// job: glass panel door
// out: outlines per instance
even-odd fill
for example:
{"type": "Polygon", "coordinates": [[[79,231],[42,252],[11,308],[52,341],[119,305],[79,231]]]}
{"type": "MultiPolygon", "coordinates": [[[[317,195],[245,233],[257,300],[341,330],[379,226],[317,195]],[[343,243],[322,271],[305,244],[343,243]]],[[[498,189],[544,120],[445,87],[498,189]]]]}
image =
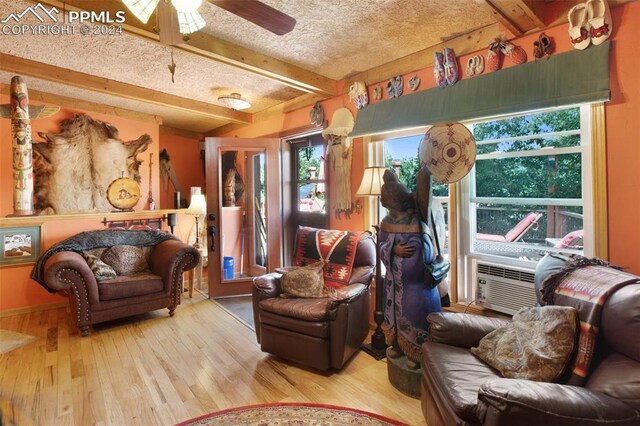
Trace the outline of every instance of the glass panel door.
{"type": "Polygon", "coordinates": [[[212,188],[207,193],[209,209],[209,228],[218,238],[209,244],[209,254],[210,264],[208,280],[209,294],[211,297],[250,293],[253,277],[264,274],[281,265],[280,246],[280,229],[278,212],[279,200],[279,176],[278,157],[277,140],[259,139],[234,139],[206,138],[207,166],[207,188],[212,188]]]}

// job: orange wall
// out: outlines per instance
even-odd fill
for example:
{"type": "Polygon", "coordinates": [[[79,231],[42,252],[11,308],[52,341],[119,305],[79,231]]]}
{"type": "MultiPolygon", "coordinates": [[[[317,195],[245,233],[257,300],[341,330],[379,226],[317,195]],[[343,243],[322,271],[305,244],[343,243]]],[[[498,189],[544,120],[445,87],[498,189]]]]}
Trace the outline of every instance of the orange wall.
{"type": "MultiPolygon", "coordinates": [[[[609,236],[610,262],[628,268],[629,272],[640,274],[640,257],[635,254],[637,245],[640,240],[640,215],[635,205],[640,197],[640,178],[637,172],[640,168],[640,81],[638,74],[640,68],[640,52],[637,41],[640,37],[640,2],[633,2],[612,10],[613,24],[613,46],[610,61],[611,92],[612,98],[605,106],[606,121],[609,236]]],[[[225,135],[231,137],[257,137],[293,129],[309,124],[309,111],[311,106],[250,125],[225,135]]],[[[563,24],[544,31],[552,39],[556,47],[555,54],[572,50],[567,33],[567,25],[563,24]]],[[[325,111],[325,117],[329,120],[336,109],[346,105],[356,115],[357,111],[350,102],[347,95],[343,95],[321,102],[325,111]]],[[[362,147],[358,141],[354,147],[352,174],[352,190],[355,194],[362,171],[362,147]]],[[[353,214],[351,220],[331,218],[331,226],[340,229],[362,229],[364,223],[362,215],[353,214]]],[[[415,74],[422,80],[418,91],[435,87],[432,67],[403,75],[406,81],[415,74]]],[[[538,38],[539,32],[514,39],[515,44],[522,46],[526,51],[530,61],[534,60],[533,53],[533,41],[538,38]]],[[[486,55],[486,49],[458,57],[459,68],[463,71],[469,57],[478,54],[486,55]]],[[[370,102],[375,102],[372,95],[376,82],[367,82],[370,102]]],[[[507,58],[504,62],[503,68],[514,66],[507,58]]],[[[576,79],[581,73],[589,70],[576,70],[576,79]]],[[[387,82],[378,82],[384,90],[387,82]]],[[[381,101],[387,100],[385,93],[381,101]]],[[[461,71],[462,78],[466,72],[461,71]]]]}
{"type": "MultiPolygon", "coordinates": [[[[205,181],[203,165],[200,154],[199,140],[168,134],[160,134],[160,151],[165,148],[169,155],[172,166],[178,177],[178,181],[182,189],[181,197],[190,202],[190,187],[201,187],[203,195],[205,192],[205,181]]],[[[169,179],[167,186],[162,182],[159,188],[160,192],[160,208],[165,209],[170,209],[174,208],[174,187],[169,179]]]]}
{"type": "MultiPolygon", "coordinates": [[[[133,140],[146,133],[151,136],[152,142],[146,151],[139,156],[143,162],[139,169],[142,177],[141,187],[143,198],[134,209],[139,210],[146,209],[149,177],[149,153],[153,153],[153,191],[156,202],[160,199],[160,187],[158,157],[160,144],[159,125],[152,122],[143,122],[132,119],[63,107],[59,113],[50,118],[32,121],[32,134],[35,141],[41,140],[37,132],[59,132],[60,128],[59,124],[63,119],[72,117],[73,113],[86,113],[95,119],[111,123],[119,130],[120,138],[125,141],[133,140]]],[[[54,303],[64,300],[61,296],[49,294],[39,285],[30,279],[31,265],[0,268],[0,312],[37,305],[54,303]]],[[[10,120],[0,119],[0,217],[5,217],[13,212],[10,120]]],[[[189,167],[190,162],[182,151],[186,151],[197,158],[197,141],[170,136],[166,138],[163,134],[162,138],[169,151],[176,151],[175,165],[180,180],[185,182],[186,187],[201,185],[203,181],[201,167],[189,167]],[[187,146],[196,148],[192,150],[183,149],[187,146]]],[[[42,224],[43,250],[63,239],[82,231],[102,228],[101,218],[47,220],[42,224]]],[[[190,229],[193,224],[193,218],[182,214],[178,218],[177,236],[186,241],[190,229]]],[[[0,95],[0,104],[9,103],[9,96],[0,95]]],[[[38,223],[38,218],[34,216],[34,222],[38,223]]],[[[29,79],[25,78],[28,87],[29,79]]],[[[33,101],[33,105],[41,104],[33,101]]]]}
{"type": "MultiPolygon", "coordinates": [[[[70,118],[75,114],[85,113],[98,120],[110,123],[118,129],[120,138],[124,141],[134,140],[145,134],[151,135],[152,142],[147,149],[137,157],[143,162],[140,167],[140,172],[142,179],[140,186],[143,195],[139,203],[133,209],[142,210],[147,208],[147,196],[149,188],[149,154],[153,152],[154,171],[153,176],[154,198],[159,199],[159,170],[158,166],[159,128],[157,123],[142,122],[123,117],[113,116],[66,107],[62,107],[58,113],[51,117],[44,119],[31,121],[33,141],[43,141],[37,132],[60,133],[60,124],[62,120],[70,118]]],[[[0,216],[5,217],[13,212],[12,179],[12,169],[10,121],[5,119],[0,119],[1,124],[0,131],[0,216]]],[[[5,95],[0,95],[0,104],[9,104],[9,97],[5,95]]],[[[32,101],[31,105],[43,105],[39,102],[32,101]]],[[[29,77],[24,80],[29,86],[29,77]]]]}
{"type": "MultiPolygon", "coordinates": [[[[638,141],[640,137],[640,51],[636,42],[640,37],[640,29],[636,24],[640,19],[640,2],[633,2],[612,10],[614,31],[610,67],[612,100],[606,104],[607,167],[608,189],[609,250],[611,263],[627,267],[630,272],[640,275],[640,257],[635,254],[640,237],[640,217],[636,205],[640,197],[640,145],[638,141]]],[[[158,139],[158,126],[113,116],[91,113],[94,118],[110,122],[119,129],[123,140],[136,139],[140,134],[149,133],[154,141],[151,150],[142,155],[145,162],[141,167],[143,194],[146,188],[148,152],[153,152],[156,163],[159,148],[167,148],[185,192],[191,186],[205,186],[196,140],[162,134],[158,139]]],[[[57,296],[49,295],[29,278],[30,267],[0,268],[0,311],[62,300],[57,296]]],[[[226,135],[230,137],[258,137],[306,126],[309,122],[310,106],[250,125],[226,135]]],[[[0,120],[0,216],[7,216],[12,210],[9,120],[0,120]]],[[[84,220],[45,222],[44,229],[45,248],[58,240],[83,230],[100,228],[99,220],[83,219],[84,220]]],[[[352,192],[356,190],[363,171],[362,143],[358,138],[354,143],[352,174],[352,192]]],[[[555,41],[557,54],[571,49],[565,24],[545,31],[555,41]]],[[[331,227],[338,229],[362,229],[364,225],[363,215],[353,212],[351,219],[336,219],[331,213],[331,227]]],[[[322,102],[328,121],[337,108],[346,106],[356,115],[357,111],[350,102],[346,94],[322,102]]],[[[71,108],[50,119],[33,122],[34,131],[56,131],[61,117],[71,115],[71,108]]],[[[157,167],[153,177],[156,200],[160,199],[160,207],[172,207],[172,192],[168,196],[161,194],[157,167]]],[[[405,80],[416,74],[422,79],[419,91],[434,87],[431,68],[405,75],[405,80]]],[[[180,214],[178,236],[184,241],[193,222],[192,218],[180,214]]],[[[539,34],[531,34],[515,40],[516,44],[523,46],[532,61],[532,44],[539,34]]],[[[487,53],[484,49],[459,58],[459,65],[463,68],[469,56],[487,53]]],[[[0,104],[8,103],[8,96],[0,96],[0,104]]],[[[370,100],[375,83],[369,82],[370,100]]],[[[589,70],[576,70],[576,79],[582,73],[589,70]]],[[[504,66],[513,66],[506,61],[504,66]]],[[[330,183],[334,179],[330,173],[330,183]]]]}

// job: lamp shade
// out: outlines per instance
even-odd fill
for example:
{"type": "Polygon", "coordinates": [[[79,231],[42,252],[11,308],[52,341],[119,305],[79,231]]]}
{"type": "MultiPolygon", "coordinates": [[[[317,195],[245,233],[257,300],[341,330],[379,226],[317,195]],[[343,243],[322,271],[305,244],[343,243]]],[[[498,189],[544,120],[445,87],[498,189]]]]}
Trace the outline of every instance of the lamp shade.
{"type": "Polygon", "coordinates": [[[147,23],[150,17],[154,11],[160,0],[123,0],[123,2],[132,14],[143,23],[147,23]]]}
{"type": "Polygon", "coordinates": [[[177,11],[178,20],[179,24],[179,32],[182,34],[190,34],[195,32],[205,27],[206,23],[198,11],[186,13],[179,11],[177,11]]]}
{"type": "Polygon", "coordinates": [[[242,98],[239,93],[231,93],[231,94],[218,97],[218,101],[229,108],[236,110],[240,110],[252,107],[251,104],[247,99],[242,98]]]}
{"type": "Polygon", "coordinates": [[[383,180],[383,176],[386,169],[385,167],[377,166],[372,166],[365,169],[361,183],[357,191],[356,190],[356,195],[363,196],[377,196],[381,195],[381,188],[384,182],[383,180]]]}
{"type": "Polygon", "coordinates": [[[198,216],[206,215],[206,201],[204,196],[201,192],[200,187],[193,187],[192,190],[191,201],[186,213],[186,214],[198,216]]]}

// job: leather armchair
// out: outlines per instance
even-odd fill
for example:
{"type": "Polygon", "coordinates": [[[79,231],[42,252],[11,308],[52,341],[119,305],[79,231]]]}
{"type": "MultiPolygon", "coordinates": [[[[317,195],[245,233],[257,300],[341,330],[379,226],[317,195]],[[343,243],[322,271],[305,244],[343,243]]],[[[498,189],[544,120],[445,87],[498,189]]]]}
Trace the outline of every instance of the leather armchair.
{"type": "Polygon", "coordinates": [[[621,288],[608,298],[603,310],[600,335],[597,350],[603,355],[592,370],[584,387],[503,378],[498,372],[468,351],[491,331],[506,324],[508,320],[453,313],[435,313],[428,316],[430,327],[430,341],[423,345],[422,372],[422,410],[428,425],[581,425],[640,425],[640,317],[640,284],[632,284],[621,288]]]}
{"type": "MultiPolygon", "coordinates": [[[[63,250],[56,252],[46,259],[43,266],[43,276],[45,284],[50,291],[60,291],[68,294],[71,307],[71,313],[82,336],[88,336],[90,325],[168,307],[171,317],[180,302],[183,272],[191,269],[197,265],[201,256],[195,248],[175,239],[168,239],[152,247],[149,256],[150,271],[129,276],[118,276],[114,279],[98,283],[92,271],[82,255],[74,251],[63,250]]],[[[100,248],[100,238],[106,231],[91,231],[84,234],[90,234],[100,248]]]]}
{"type": "Polygon", "coordinates": [[[253,309],[256,328],[256,336],[262,351],[320,370],[341,369],[345,363],[360,347],[369,334],[370,296],[369,286],[373,277],[375,265],[375,243],[370,235],[364,235],[357,244],[351,275],[348,280],[348,285],[338,290],[336,295],[331,297],[307,299],[303,298],[285,298],[279,297],[282,292],[281,281],[282,274],[276,272],[254,278],[253,295],[253,309]]]}

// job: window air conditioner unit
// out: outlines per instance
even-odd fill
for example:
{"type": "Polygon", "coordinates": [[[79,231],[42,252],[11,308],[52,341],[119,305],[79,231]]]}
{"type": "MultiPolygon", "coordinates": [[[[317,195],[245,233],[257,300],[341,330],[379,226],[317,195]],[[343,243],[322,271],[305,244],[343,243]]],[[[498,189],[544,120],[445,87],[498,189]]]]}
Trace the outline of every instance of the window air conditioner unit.
{"type": "Polygon", "coordinates": [[[534,307],[537,303],[534,285],[534,271],[526,269],[480,261],[476,261],[476,304],[489,309],[509,314],[515,314],[523,307],[534,307]]]}

